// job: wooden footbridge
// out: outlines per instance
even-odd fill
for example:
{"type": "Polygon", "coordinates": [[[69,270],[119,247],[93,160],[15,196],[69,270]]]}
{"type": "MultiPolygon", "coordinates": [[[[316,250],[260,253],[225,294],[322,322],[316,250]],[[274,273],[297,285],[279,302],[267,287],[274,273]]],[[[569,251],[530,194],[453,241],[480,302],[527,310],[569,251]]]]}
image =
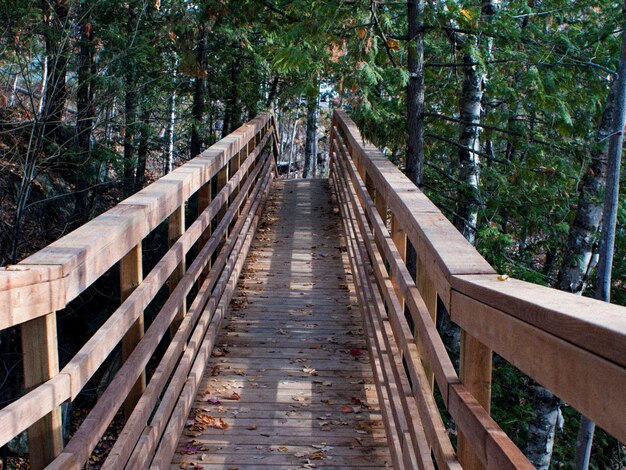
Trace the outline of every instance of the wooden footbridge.
{"type": "Polygon", "coordinates": [[[263,113],[180,168],[17,265],[0,270],[0,329],[20,327],[26,390],[21,398],[0,410],[0,445],[27,430],[32,468],[74,469],[83,467],[121,408],[126,422],[101,467],[109,469],[381,468],[533,468],[490,415],[492,354],[497,353],[622,441],[626,441],[626,309],[499,276],[426,197],[376,149],[365,142],[346,113],[335,111],[331,135],[331,171],[329,180],[276,180],[274,160],[279,156],[274,118],[263,113]],[[59,365],[55,315],[118,263],[120,271],[122,303],[68,363],[59,365]],[[121,343],[123,365],[77,430],[63,442],[60,406],[76,397],[121,343]],[[142,241],[162,223],[167,223],[171,247],[152,270],[142,274],[142,241]],[[436,328],[436,317],[446,311],[462,330],[459,372],[455,370],[436,328]],[[169,297],[154,318],[144,324],[144,312],[161,289],[169,289],[169,297]],[[417,253],[416,273],[410,273],[404,259],[409,242],[417,253]],[[193,196],[198,202],[194,221],[186,223],[186,203],[193,196]],[[456,431],[441,416],[444,408],[456,431]]]}

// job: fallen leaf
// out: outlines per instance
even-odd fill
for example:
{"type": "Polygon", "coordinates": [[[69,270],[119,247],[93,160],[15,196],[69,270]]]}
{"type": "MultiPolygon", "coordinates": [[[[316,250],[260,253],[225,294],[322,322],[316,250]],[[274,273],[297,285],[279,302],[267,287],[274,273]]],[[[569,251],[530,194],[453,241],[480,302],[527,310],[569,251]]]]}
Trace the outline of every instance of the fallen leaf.
{"type": "Polygon", "coordinates": [[[341,407],[341,411],[346,414],[353,413],[353,407],[352,407],[348,405],[344,405],[341,407]]]}
{"type": "Polygon", "coordinates": [[[235,392],[231,392],[233,393],[229,395],[223,395],[219,396],[223,399],[228,400],[238,401],[241,398],[239,394],[235,392]]]}
{"type": "Polygon", "coordinates": [[[215,357],[221,357],[225,355],[225,353],[222,349],[218,348],[217,348],[212,352],[212,356],[215,357]]]}
{"type": "Polygon", "coordinates": [[[350,350],[350,354],[355,357],[360,357],[362,354],[362,350],[358,348],[354,348],[350,350]]]}
{"type": "Polygon", "coordinates": [[[213,395],[206,400],[207,402],[208,403],[212,405],[218,405],[221,403],[219,399],[213,395]]]}

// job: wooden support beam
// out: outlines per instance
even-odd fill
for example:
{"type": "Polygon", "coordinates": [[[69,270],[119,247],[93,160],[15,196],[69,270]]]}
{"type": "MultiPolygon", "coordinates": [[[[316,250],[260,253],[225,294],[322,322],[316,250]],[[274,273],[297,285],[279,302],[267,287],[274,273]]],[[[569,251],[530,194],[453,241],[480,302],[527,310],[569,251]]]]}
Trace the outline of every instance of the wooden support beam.
{"type": "MultiPolygon", "coordinates": [[[[432,280],[429,276],[425,265],[418,252],[417,261],[417,266],[416,285],[426,305],[435,325],[437,324],[437,290],[432,280]]],[[[434,389],[434,376],[431,365],[426,358],[423,341],[421,337],[422,335],[420,331],[416,329],[415,334],[416,342],[431,388],[434,389]]]]}
{"type": "MultiPolygon", "coordinates": [[[[198,200],[198,215],[200,215],[209,205],[212,200],[213,195],[212,188],[212,179],[199,189],[198,200]]],[[[198,251],[199,253],[209,240],[213,230],[212,224],[209,224],[208,228],[202,233],[198,241],[198,251]]],[[[198,285],[202,285],[211,267],[211,259],[209,261],[199,278],[198,285]]]]}
{"type": "MultiPolygon", "coordinates": [[[[183,204],[171,214],[168,219],[168,247],[171,248],[174,243],[185,233],[185,205],[183,204]]],[[[173,272],[168,281],[168,287],[170,294],[175,289],[186,270],[186,262],[184,256],[181,262],[173,272]]],[[[187,310],[186,298],[183,298],[179,311],[170,326],[170,333],[173,338],[187,310]]]]}
{"type": "MultiPolygon", "coordinates": [[[[142,258],[142,248],[140,243],[131,249],[120,261],[120,279],[121,301],[126,300],[142,281],[143,277],[142,258]]],[[[144,318],[142,312],[139,317],[127,332],[122,341],[122,350],[123,362],[127,359],[143,336],[144,332],[144,318]]],[[[124,404],[124,413],[127,419],[131,414],[133,409],[145,389],[146,383],[145,371],[144,371],[130,392],[124,404]]]]}
{"type": "MultiPolygon", "coordinates": [[[[217,174],[217,189],[218,193],[227,183],[229,178],[229,165],[225,165],[217,174]]],[[[227,204],[224,204],[218,213],[216,220],[219,224],[227,210],[227,204]]],[[[228,233],[226,233],[226,238],[228,237],[228,233]]]]}
{"type": "MultiPolygon", "coordinates": [[[[391,219],[391,237],[403,261],[406,261],[406,244],[407,238],[405,233],[398,221],[397,217],[392,212],[391,219]]],[[[405,311],[405,300],[397,280],[393,273],[390,273],[390,277],[403,312],[405,311]]]]}
{"type": "MultiPolygon", "coordinates": [[[[21,324],[21,337],[23,360],[25,392],[28,392],[59,373],[56,313],[53,312],[21,324]]],[[[42,469],[61,453],[63,446],[61,410],[59,406],[46,416],[33,424],[28,430],[28,438],[30,462],[30,468],[36,470],[42,469]]]]}
{"type": "MultiPolygon", "coordinates": [[[[488,413],[490,413],[492,372],[492,351],[486,346],[465,331],[461,331],[460,378],[465,387],[488,413]]],[[[479,470],[486,468],[472,448],[463,432],[459,428],[458,451],[458,457],[464,469],[479,470]]]]}

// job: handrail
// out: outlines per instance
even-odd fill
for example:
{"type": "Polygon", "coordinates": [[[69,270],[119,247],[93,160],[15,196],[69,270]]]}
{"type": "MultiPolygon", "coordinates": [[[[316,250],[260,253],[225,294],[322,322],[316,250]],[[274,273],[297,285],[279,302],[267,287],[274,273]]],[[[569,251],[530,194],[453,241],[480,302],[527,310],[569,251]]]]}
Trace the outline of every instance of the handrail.
{"type": "Polygon", "coordinates": [[[248,142],[274,119],[270,114],[262,113],[204,151],[198,156],[74,231],[15,265],[0,270],[0,303],[3,307],[3,314],[0,318],[0,329],[4,329],[63,308],[109,269],[212,178],[246,146],[248,142]]]}
{"type": "MultiPolygon", "coordinates": [[[[35,376],[25,369],[26,385],[33,389],[0,411],[0,446],[29,427],[32,468],[42,468],[60,454],[50,468],[80,468],[86,460],[123,402],[145,419],[149,416],[167,381],[182,357],[195,350],[192,343],[207,314],[226,295],[243,246],[243,257],[256,226],[253,222],[262,208],[275,170],[274,159],[278,149],[273,115],[263,113],[179,168],[70,234],[16,265],[0,271],[0,303],[3,307],[0,329],[21,324],[25,363],[53,364],[35,376]],[[128,294],[120,306],[67,364],[59,372],[55,312],[77,296],[118,261],[122,270],[131,268],[128,294]],[[123,367],[64,450],[61,444],[59,407],[65,400],[73,400],[121,340],[125,343],[123,367]],[[183,229],[164,256],[145,278],[141,279],[141,241],[169,216],[171,233],[175,224],[183,229]],[[173,337],[166,355],[143,395],[144,368],[169,328],[173,337]],[[144,335],[142,324],[143,312],[169,278],[170,296],[144,335]],[[184,230],[184,203],[196,192],[200,193],[199,216],[188,229],[184,230]],[[193,263],[184,270],[185,256],[197,242],[199,250],[193,263]],[[187,296],[196,282],[200,287],[188,312],[185,307],[187,296]],[[133,384],[139,379],[139,395],[135,397],[133,384]],[[134,272],[129,262],[131,255],[139,270],[134,272]],[[138,399],[142,405],[141,412],[135,405],[138,399]],[[217,257],[208,272],[214,252],[217,257]],[[148,393],[151,399],[141,401],[148,393]]],[[[139,439],[142,430],[138,428],[127,442],[139,439]]]]}
{"type": "MultiPolygon", "coordinates": [[[[374,286],[383,305],[379,321],[388,316],[389,327],[384,338],[403,354],[426,435],[439,468],[451,468],[445,449],[448,443],[438,430],[439,414],[429,397],[433,390],[429,378],[434,376],[445,405],[460,430],[458,457],[464,468],[531,468],[529,463],[489,416],[492,351],[496,352],[589,417],[620,440],[626,441],[626,409],[623,405],[623,395],[626,388],[626,309],[621,307],[504,277],[499,277],[491,267],[440,212],[433,203],[373,146],[365,142],[353,121],[343,111],[337,110],[333,116],[331,135],[331,176],[345,220],[352,210],[352,229],[362,241],[353,248],[352,257],[366,261],[374,269],[371,275],[361,269],[362,282],[374,286]],[[462,328],[460,377],[455,371],[435,327],[438,302],[450,312],[451,318],[462,328]],[[404,259],[407,240],[416,248],[418,260],[417,284],[409,275],[404,259]],[[416,327],[414,335],[403,316],[405,304],[416,327]]],[[[376,319],[376,312],[372,312],[371,326],[376,319]]],[[[415,455],[419,460],[419,450],[416,446],[415,455]]]]}

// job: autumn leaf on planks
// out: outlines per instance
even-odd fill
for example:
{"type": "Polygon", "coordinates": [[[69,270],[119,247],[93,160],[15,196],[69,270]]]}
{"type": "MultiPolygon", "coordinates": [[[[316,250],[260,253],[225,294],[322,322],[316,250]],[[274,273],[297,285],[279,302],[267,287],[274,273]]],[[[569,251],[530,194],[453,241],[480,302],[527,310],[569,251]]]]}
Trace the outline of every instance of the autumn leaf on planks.
{"type": "Polygon", "coordinates": [[[212,416],[202,413],[198,413],[195,417],[196,423],[206,428],[211,427],[218,429],[228,429],[230,425],[221,418],[217,418],[217,419],[212,416]]]}
{"type": "Polygon", "coordinates": [[[179,469],[186,470],[202,470],[204,467],[198,464],[191,462],[184,462],[179,465],[179,469]]]}
{"type": "Polygon", "coordinates": [[[179,452],[182,454],[187,455],[193,455],[199,453],[197,452],[207,451],[209,450],[208,446],[204,445],[203,445],[197,441],[194,440],[189,443],[182,448],[179,452]]]}
{"type": "Polygon", "coordinates": [[[219,399],[218,398],[214,396],[210,396],[206,401],[208,403],[212,405],[218,405],[221,403],[219,399]]]}
{"type": "Polygon", "coordinates": [[[224,395],[220,395],[220,399],[221,398],[225,400],[229,400],[236,401],[240,400],[241,396],[237,393],[236,392],[232,392],[231,394],[224,395]]]}
{"type": "Polygon", "coordinates": [[[353,348],[350,351],[350,353],[354,358],[362,356],[362,350],[358,348],[353,348]]]}

